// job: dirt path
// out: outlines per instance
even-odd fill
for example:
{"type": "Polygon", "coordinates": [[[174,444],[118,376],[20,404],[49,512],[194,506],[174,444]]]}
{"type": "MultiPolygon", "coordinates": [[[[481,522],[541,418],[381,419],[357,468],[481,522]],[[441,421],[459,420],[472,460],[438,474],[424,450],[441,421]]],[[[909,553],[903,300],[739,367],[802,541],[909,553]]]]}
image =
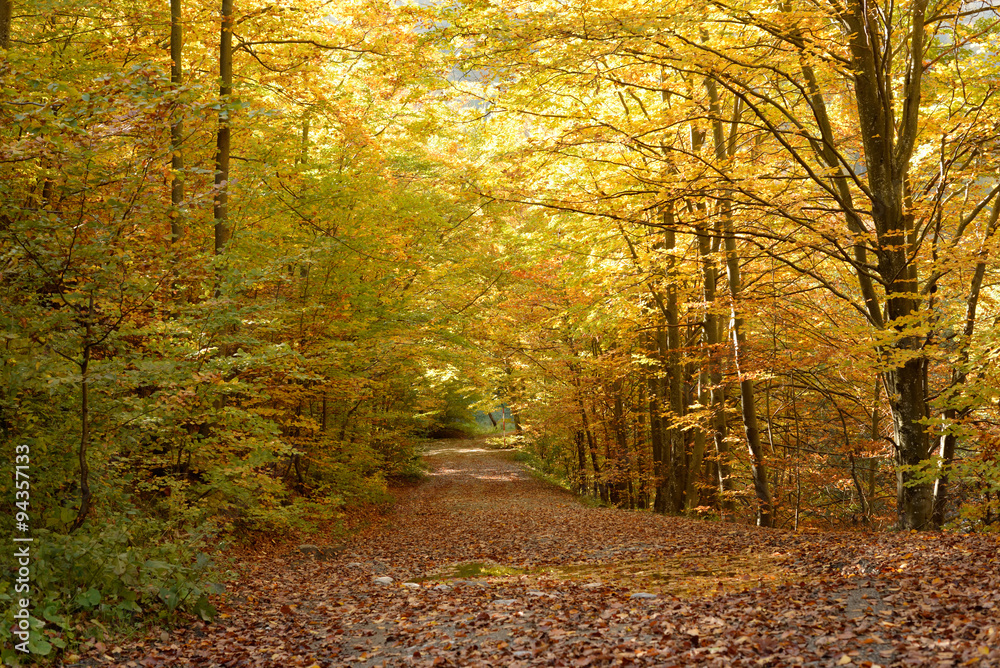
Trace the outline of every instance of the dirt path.
{"type": "Polygon", "coordinates": [[[503,453],[487,451],[479,441],[454,441],[437,444],[426,456],[432,469],[428,482],[400,492],[398,509],[389,521],[355,537],[341,556],[321,562],[293,551],[249,560],[221,618],[211,624],[198,623],[155,638],[96,654],[96,660],[131,666],[593,666],[1000,665],[1000,586],[997,539],[915,535],[864,537],[853,534],[811,535],[584,507],[568,493],[534,479],[503,453]]]}

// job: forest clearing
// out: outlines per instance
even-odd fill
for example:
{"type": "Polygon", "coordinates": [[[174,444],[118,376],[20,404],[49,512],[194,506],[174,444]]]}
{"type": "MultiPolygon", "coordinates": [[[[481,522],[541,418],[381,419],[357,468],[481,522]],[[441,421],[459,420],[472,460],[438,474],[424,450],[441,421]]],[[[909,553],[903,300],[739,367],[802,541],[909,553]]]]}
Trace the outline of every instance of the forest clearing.
{"type": "Polygon", "coordinates": [[[110,660],[222,662],[213,642],[247,661],[468,662],[788,662],[875,665],[995,663],[996,541],[1000,520],[1000,11],[992,0],[177,0],[151,5],[142,1],[0,0],[0,450],[9,474],[0,476],[0,534],[9,546],[0,562],[0,662],[13,666],[110,660]],[[510,462],[473,444],[487,435],[512,451],[510,462]],[[520,463],[557,487],[524,477],[520,463]]]}

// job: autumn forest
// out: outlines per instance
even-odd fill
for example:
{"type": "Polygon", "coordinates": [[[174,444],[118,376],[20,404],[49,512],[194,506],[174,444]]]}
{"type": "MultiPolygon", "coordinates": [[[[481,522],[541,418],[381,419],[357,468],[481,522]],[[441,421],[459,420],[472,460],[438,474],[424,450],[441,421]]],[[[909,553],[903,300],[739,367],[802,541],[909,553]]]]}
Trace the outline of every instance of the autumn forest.
{"type": "MultiPolygon", "coordinates": [[[[218,543],[348,530],[359,509],[388,508],[393,487],[422,479],[421,451],[430,438],[494,434],[537,472],[597,505],[730,524],[786,529],[992,533],[1000,526],[1000,7],[972,0],[620,1],[172,0],[168,3],[0,0],[0,440],[5,462],[30,465],[30,501],[14,472],[2,481],[7,536],[31,526],[35,622],[63,634],[32,635],[31,650],[41,655],[64,648],[80,615],[119,622],[149,613],[214,618],[222,575],[210,556],[218,543]]],[[[4,584],[4,661],[14,661],[16,598],[4,584]]],[[[18,566],[11,560],[2,579],[14,583],[18,566]]]]}

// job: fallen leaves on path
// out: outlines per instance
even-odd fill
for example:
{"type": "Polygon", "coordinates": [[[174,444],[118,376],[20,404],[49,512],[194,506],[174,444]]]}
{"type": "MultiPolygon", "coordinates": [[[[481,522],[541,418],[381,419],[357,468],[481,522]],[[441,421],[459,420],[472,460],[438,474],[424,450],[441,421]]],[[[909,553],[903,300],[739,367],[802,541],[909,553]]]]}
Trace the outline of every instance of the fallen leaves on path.
{"type": "Polygon", "coordinates": [[[387,520],[354,537],[342,554],[329,561],[317,561],[292,549],[247,557],[218,619],[210,624],[199,622],[120,647],[92,646],[85,663],[137,666],[719,666],[1000,666],[1000,544],[996,537],[917,534],[798,533],[586,507],[561,490],[534,479],[500,454],[463,441],[439,447],[427,459],[434,469],[426,483],[400,491],[397,511],[387,520]]]}

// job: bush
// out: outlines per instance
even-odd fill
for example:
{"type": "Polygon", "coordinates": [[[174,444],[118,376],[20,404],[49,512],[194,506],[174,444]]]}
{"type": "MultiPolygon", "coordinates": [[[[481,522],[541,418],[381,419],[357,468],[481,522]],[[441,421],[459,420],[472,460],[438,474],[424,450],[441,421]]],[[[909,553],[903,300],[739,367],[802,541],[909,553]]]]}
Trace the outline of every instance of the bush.
{"type": "Polygon", "coordinates": [[[34,654],[45,655],[79,641],[84,630],[83,619],[114,624],[137,621],[140,617],[170,619],[180,610],[209,621],[216,613],[208,597],[223,590],[209,548],[218,549],[214,536],[209,532],[167,539],[164,524],[153,520],[141,520],[127,515],[106,518],[100,525],[88,524],[74,534],[60,534],[38,529],[34,532],[30,550],[32,558],[30,592],[19,595],[13,593],[17,566],[6,562],[0,585],[0,606],[3,610],[3,624],[0,628],[0,639],[3,643],[2,658],[5,663],[16,662],[18,654],[12,647],[16,641],[11,631],[18,606],[15,596],[30,599],[32,636],[29,647],[34,654]]]}

